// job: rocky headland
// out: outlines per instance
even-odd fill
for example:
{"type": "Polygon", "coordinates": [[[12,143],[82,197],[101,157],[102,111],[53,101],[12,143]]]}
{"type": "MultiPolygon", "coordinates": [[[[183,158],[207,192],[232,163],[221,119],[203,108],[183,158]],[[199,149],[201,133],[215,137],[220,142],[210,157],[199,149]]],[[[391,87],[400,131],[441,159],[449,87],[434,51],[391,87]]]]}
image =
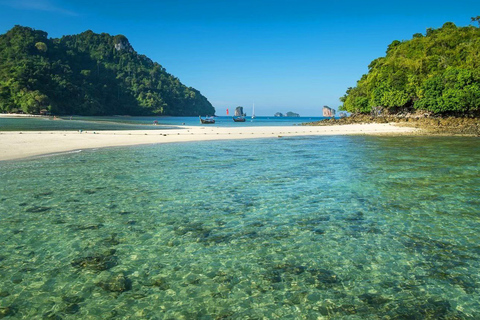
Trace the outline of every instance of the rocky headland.
{"type": "Polygon", "coordinates": [[[394,123],[398,125],[413,127],[419,129],[423,129],[419,133],[424,134],[447,135],[455,135],[480,136],[480,117],[474,117],[433,116],[428,114],[408,114],[388,115],[376,116],[361,114],[354,114],[350,116],[338,119],[332,118],[315,122],[305,123],[302,125],[317,126],[324,126],[369,123],[394,123]]]}

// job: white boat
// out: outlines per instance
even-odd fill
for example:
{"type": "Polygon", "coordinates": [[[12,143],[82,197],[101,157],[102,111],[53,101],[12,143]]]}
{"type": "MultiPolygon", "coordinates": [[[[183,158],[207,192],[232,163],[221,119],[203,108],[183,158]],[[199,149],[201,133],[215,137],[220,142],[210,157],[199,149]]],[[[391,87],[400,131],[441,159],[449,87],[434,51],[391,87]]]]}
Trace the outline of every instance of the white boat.
{"type": "Polygon", "coordinates": [[[254,104],[253,102],[252,113],[251,119],[255,119],[256,115],[255,117],[255,111],[254,104]]]}

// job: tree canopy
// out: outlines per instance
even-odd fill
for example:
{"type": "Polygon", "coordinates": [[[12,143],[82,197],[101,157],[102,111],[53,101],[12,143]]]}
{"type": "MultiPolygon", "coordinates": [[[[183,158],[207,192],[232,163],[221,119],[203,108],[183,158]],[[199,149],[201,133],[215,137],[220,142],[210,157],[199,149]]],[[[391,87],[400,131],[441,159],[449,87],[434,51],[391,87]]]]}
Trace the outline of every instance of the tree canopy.
{"type": "MultiPolygon", "coordinates": [[[[392,114],[404,110],[425,110],[435,114],[454,115],[478,114],[480,110],[480,28],[473,26],[459,27],[448,21],[440,29],[428,29],[425,35],[418,33],[414,35],[412,39],[404,41],[395,40],[388,46],[385,57],[381,57],[372,61],[368,67],[368,73],[362,76],[355,87],[349,88],[344,96],[340,100],[343,104],[340,109],[354,113],[369,113],[381,106],[392,114]]],[[[477,18],[471,19],[478,22],[477,18]]]]}
{"type": "Polygon", "coordinates": [[[77,35],[71,35],[56,39],[49,38],[46,32],[22,26],[16,26],[4,34],[0,35],[0,112],[11,112],[17,109],[27,113],[38,113],[45,108],[54,114],[99,115],[159,115],[196,116],[202,114],[214,114],[215,110],[209,101],[196,89],[183,85],[179,79],[170,74],[159,64],[146,57],[135,52],[126,37],[122,35],[112,36],[105,33],[97,34],[89,30],[77,35]]]}

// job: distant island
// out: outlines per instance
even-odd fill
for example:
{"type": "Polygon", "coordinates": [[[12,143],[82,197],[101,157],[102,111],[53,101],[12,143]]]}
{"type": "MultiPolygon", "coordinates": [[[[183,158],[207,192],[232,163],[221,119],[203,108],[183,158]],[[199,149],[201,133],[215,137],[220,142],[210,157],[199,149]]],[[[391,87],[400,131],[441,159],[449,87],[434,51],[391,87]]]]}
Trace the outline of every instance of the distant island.
{"type": "Polygon", "coordinates": [[[327,106],[324,106],[322,110],[322,113],[323,117],[334,117],[336,113],[336,110],[327,106]]]}
{"type": "MultiPolygon", "coordinates": [[[[367,74],[363,75],[355,87],[348,88],[345,95],[340,99],[343,104],[339,109],[354,114],[370,114],[375,116],[393,114],[404,114],[455,116],[471,116],[478,117],[480,112],[480,28],[475,26],[457,27],[453,22],[448,22],[438,29],[427,29],[426,34],[416,33],[412,39],[404,41],[395,40],[388,46],[385,57],[381,57],[372,61],[368,66],[369,70],[367,74]]],[[[480,17],[474,17],[471,22],[480,22],[480,17]]]]}
{"type": "Polygon", "coordinates": [[[291,112],[290,111],[285,114],[284,114],[280,112],[275,113],[274,116],[277,117],[299,117],[301,116],[297,113],[291,112]]]}
{"type": "Polygon", "coordinates": [[[48,38],[46,32],[22,26],[15,26],[5,34],[0,35],[0,112],[16,113],[21,112],[33,114],[80,115],[148,115],[197,116],[203,114],[215,114],[215,109],[207,99],[196,89],[183,85],[179,79],[168,73],[161,65],[145,56],[137,53],[124,35],[97,34],[89,30],[77,35],[70,35],[57,39],[48,38]]]}

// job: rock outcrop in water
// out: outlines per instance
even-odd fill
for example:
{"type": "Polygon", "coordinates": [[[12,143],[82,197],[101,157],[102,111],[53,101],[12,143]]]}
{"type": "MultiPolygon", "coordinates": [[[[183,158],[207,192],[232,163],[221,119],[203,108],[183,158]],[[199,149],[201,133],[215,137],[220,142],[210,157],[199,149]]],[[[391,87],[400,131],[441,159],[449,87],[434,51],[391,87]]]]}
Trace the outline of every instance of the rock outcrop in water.
{"type": "Polygon", "coordinates": [[[297,113],[289,111],[289,112],[286,113],[286,117],[299,117],[301,116],[297,113]]]}
{"type": "Polygon", "coordinates": [[[334,117],[335,115],[335,109],[333,109],[327,106],[324,106],[322,111],[323,115],[323,117],[334,117]]]}
{"type": "Polygon", "coordinates": [[[234,117],[239,117],[246,116],[246,114],[244,112],[243,107],[239,106],[237,107],[236,107],[234,115],[236,116],[234,117]]]}

